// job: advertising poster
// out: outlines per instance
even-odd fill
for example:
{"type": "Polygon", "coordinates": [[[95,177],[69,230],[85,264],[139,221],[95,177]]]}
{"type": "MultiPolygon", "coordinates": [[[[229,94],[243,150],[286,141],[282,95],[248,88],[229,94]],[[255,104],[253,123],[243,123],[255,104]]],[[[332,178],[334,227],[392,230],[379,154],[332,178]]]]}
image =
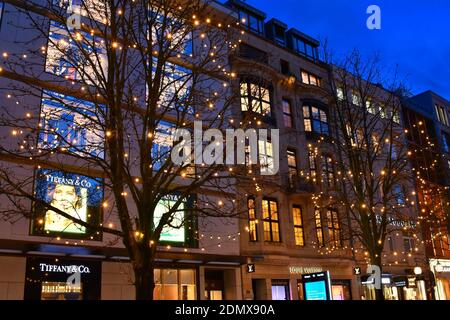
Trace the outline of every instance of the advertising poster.
{"type": "Polygon", "coordinates": [[[302,277],[303,287],[305,298],[305,300],[331,300],[331,291],[330,276],[328,271],[324,272],[308,274],[304,274],[302,277]]]}
{"type": "MultiPolygon", "coordinates": [[[[164,242],[183,243],[185,242],[185,215],[186,203],[182,203],[178,209],[179,211],[173,214],[173,219],[170,225],[172,226],[166,225],[163,229],[160,237],[160,241],[164,242]]],[[[179,198],[176,196],[170,196],[162,200],[157,204],[154,217],[154,222],[156,228],[162,216],[170,210],[179,198]]]]}
{"type": "MultiPolygon", "coordinates": [[[[56,208],[75,218],[85,222],[91,223],[99,220],[101,211],[101,205],[103,197],[103,189],[101,179],[96,179],[76,174],[46,169],[40,169],[36,171],[35,190],[35,194],[38,199],[42,200],[56,208]]],[[[47,234],[51,233],[66,234],[85,235],[88,233],[85,227],[80,225],[52,210],[48,209],[37,202],[35,206],[36,224],[35,230],[40,233],[47,234]]]]}

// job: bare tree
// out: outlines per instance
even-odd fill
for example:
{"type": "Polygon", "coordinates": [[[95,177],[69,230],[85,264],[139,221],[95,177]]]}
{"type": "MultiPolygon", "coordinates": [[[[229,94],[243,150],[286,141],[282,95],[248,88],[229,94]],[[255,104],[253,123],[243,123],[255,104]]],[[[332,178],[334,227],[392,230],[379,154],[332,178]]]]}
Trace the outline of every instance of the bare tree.
{"type": "MultiPolygon", "coordinates": [[[[26,17],[27,25],[20,18],[16,26],[25,33],[14,45],[25,49],[5,55],[1,76],[9,79],[7,91],[22,104],[16,108],[1,106],[0,183],[2,218],[13,222],[23,217],[32,220],[33,233],[51,236],[58,234],[88,234],[92,240],[100,240],[102,233],[111,234],[126,247],[133,267],[137,299],[153,299],[155,258],[165,230],[187,227],[201,216],[237,218],[234,187],[238,178],[253,180],[246,171],[244,177],[237,177],[239,171],[218,162],[194,164],[190,161],[173,162],[173,149],[180,158],[187,160],[195,151],[188,148],[186,139],[174,139],[175,132],[194,132],[194,120],[201,120],[203,128],[214,128],[223,131],[230,126],[228,118],[235,99],[230,90],[235,76],[227,67],[228,56],[238,38],[233,31],[233,19],[212,9],[213,3],[201,0],[189,1],[167,0],[134,1],[112,0],[82,1],[80,6],[72,6],[72,1],[12,1],[7,1],[17,7],[21,17],[26,17]],[[56,229],[62,224],[65,229],[56,229]]],[[[216,150],[213,159],[224,156],[216,150]]],[[[191,241],[198,241],[197,235],[193,235],[191,241]]]]}
{"type": "MultiPolygon", "coordinates": [[[[361,249],[368,264],[378,266],[381,274],[383,263],[383,250],[388,234],[399,230],[417,236],[417,219],[414,186],[411,174],[407,144],[401,122],[401,100],[398,94],[402,86],[395,74],[392,79],[387,79],[388,70],[382,67],[380,60],[376,57],[366,60],[362,58],[359,52],[354,51],[340,63],[330,63],[330,83],[332,91],[330,102],[330,129],[333,138],[328,141],[321,141],[311,146],[310,155],[316,159],[318,170],[317,176],[309,176],[309,179],[314,180],[321,185],[320,190],[314,194],[313,199],[318,208],[336,208],[346,215],[340,217],[340,225],[337,232],[330,236],[330,244],[324,248],[331,252],[341,246],[340,241],[347,240],[354,253],[361,249]],[[333,156],[329,158],[322,155],[320,149],[328,150],[333,156]]],[[[335,218],[328,216],[328,229],[337,229],[333,225],[335,218]]],[[[384,299],[380,288],[376,290],[377,299],[384,299]]]]}

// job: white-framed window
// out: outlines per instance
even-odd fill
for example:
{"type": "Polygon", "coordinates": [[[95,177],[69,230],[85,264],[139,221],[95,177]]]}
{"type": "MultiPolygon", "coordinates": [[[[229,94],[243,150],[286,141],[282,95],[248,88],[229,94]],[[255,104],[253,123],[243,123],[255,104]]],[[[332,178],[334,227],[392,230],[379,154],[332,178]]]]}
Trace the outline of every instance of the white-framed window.
{"type": "Polygon", "coordinates": [[[271,116],[271,90],[266,86],[252,82],[253,81],[242,80],[240,84],[241,108],[242,111],[251,111],[260,114],[264,116],[271,116]]]}

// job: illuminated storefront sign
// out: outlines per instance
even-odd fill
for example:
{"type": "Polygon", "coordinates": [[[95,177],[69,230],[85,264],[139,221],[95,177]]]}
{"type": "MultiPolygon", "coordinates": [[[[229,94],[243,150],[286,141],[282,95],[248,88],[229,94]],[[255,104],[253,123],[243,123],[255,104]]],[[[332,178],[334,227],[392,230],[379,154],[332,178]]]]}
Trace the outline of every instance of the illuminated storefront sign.
{"type": "MultiPolygon", "coordinates": [[[[186,239],[185,232],[185,215],[186,203],[182,203],[178,208],[176,212],[172,214],[172,221],[169,227],[168,223],[164,226],[160,236],[160,241],[165,242],[184,243],[186,239]]],[[[162,216],[170,210],[175,204],[178,200],[178,196],[167,196],[157,204],[154,215],[154,222],[155,226],[157,226],[162,216]]]]}
{"type": "Polygon", "coordinates": [[[71,273],[90,273],[90,271],[89,267],[82,265],[51,265],[53,264],[40,263],[39,265],[40,271],[45,272],[51,272],[66,273],[70,274],[71,273]]]}
{"type": "Polygon", "coordinates": [[[323,268],[318,266],[309,267],[297,266],[290,266],[289,269],[290,274],[299,274],[299,275],[303,274],[318,273],[323,271],[323,268]]]}

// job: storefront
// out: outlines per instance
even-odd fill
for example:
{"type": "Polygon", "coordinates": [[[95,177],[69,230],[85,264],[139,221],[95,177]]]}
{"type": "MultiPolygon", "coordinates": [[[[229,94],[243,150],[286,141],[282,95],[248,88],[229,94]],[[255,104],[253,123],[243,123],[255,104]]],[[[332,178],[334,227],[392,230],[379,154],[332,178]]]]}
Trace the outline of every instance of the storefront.
{"type": "Polygon", "coordinates": [[[101,293],[101,262],[96,261],[78,260],[74,260],[62,258],[40,258],[27,257],[26,268],[24,300],[96,300],[100,299],[101,293]]]}
{"type": "Polygon", "coordinates": [[[434,295],[436,300],[450,300],[450,260],[444,259],[429,259],[430,266],[430,270],[434,275],[435,280],[434,295]]]}
{"type": "MultiPolygon", "coordinates": [[[[422,276],[418,275],[410,275],[394,276],[391,274],[382,274],[381,284],[385,301],[386,300],[426,300],[426,293],[425,282],[422,276]]],[[[374,277],[367,276],[361,276],[361,282],[363,289],[363,296],[365,300],[376,300],[376,285],[374,277]]]]}
{"type": "Polygon", "coordinates": [[[354,296],[358,296],[357,291],[357,283],[356,278],[352,273],[352,265],[349,261],[344,261],[326,264],[322,261],[307,260],[295,262],[291,259],[291,264],[284,264],[280,261],[277,261],[272,264],[262,262],[250,264],[251,268],[248,267],[243,269],[244,299],[265,300],[304,300],[306,299],[303,287],[303,276],[309,274],[329,271],[331,291],[330,298],[334,300],[351,300],[354,296]]]}

